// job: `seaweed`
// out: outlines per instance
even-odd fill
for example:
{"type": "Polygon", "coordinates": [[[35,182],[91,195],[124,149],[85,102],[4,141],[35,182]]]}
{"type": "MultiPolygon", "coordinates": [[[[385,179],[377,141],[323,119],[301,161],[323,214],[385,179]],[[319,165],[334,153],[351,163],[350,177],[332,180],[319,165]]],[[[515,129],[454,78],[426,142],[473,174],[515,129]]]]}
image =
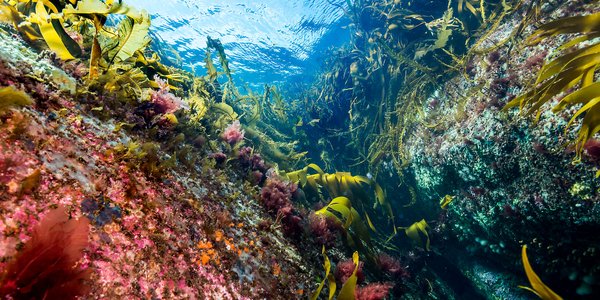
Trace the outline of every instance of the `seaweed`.
{"type": "Polygon", "coordinates": [[[422,220],[414,223],[408,227],[400,227],[397,229],[403,229],[408,237],[414,241],[420,246],[423,246],[428,252],[430,249],[430,240],[428,232],[429,226],[423,218],[422,220]],[[422,234],[425,238],[425,242],[421,236],[422,234]]]}
{"type": "Polygon", "coordinates": [[[328,299],[330,300],[334,297],[336,289],[336,284],[334,276],[331,272],[331,264],[329,259],[326,253],[325,247],[323,245],[322,252],[324,260],[323,266],[325,271],[325,275],[316,290],[310,297],[311,300],[317,300],[327,280],[329,284],[328,286],[329,292],[328,299]]]}
{"type": "Polygon", "coordinates": [[[376,231],[368,216],[364,205],[369,201],[369,197],[365,190],[367,186],[372,188],[375,200],[373,207],[382,206],[385,210],[390,220],[394,223],[394,215],[390,204],[386,199],[384,191],[376,181],[363,176],[354,176],[348,172],[337,172],[333,174],[325,173],[320,167],[315,164],[308,164],[305,168],[283,174],[291,181],[297,183],[304,189],[314,194],[319,194],[321,187],[325,188],[329,197],[334,198],[343,196],[349,198],[354,203],[359,205],[367,218],[372,229],[376,231]],[[307,174],[311,169],[317,172],[317,174],[307,174]]]}
{"type": "Polygon", "coordinates": [[[347,279],[340,290],[338,295],[338,299],[343,300],[351,300],[355,299],[355,293],[357,281],[357,272],[359,268],[359,254],[355,251],[352,256],[355,267],[353,272],[351,276],[347,279]]]}
{"type": "Polygon", "coordinates": [[[0,87],[0,115],[6,113],[9,109],[32,105],[34,101],[29,95],[24,92],[19,90],[12,86],[6,87],[0,87]]]}
{"type": "Polygon", "coordinates": [[[536,44],[549,37],[557,35],[579,33],[578,37],[562,44],[558,49],[560,55],[542,67],[532,88],[511,101],[504,107],[505,111],[514,107],[519,107],[523,115],[530,115],[535,114],[535,119],[538,120],[545,104],[561,94],[565,94],[561,101],[551,109],[555,113],[576,105],[583,104],[571,118],[565,130],[567,130],[579,116],[584,116],[576,139],[572,142],[575,146],[576,153],[575,162],[580,162],[584,144],[600,130],[600,103],[599,83],[594,80],[595,73],[600,65],[600,43],[596,38],[600,37],[600,12],[589,15],[563,18],[544,24],[528,38],[528,44],[536,44]]]}
{"type": "Polygon", "coordinates": [[[522,260],[525,271],[528,279],[530,283],[531,287],[519,286],[521,288],[529,291],[533,293],[543,300],[562,300],[562,297],[557,294],[544,284],[539,277],[533,270],[529,262],[527,254],[527,246],[523,244],[522,249],[522,260]]]}
{"type": "Polygon", "coordinates": [[[84,218],[78,220],[70,219],[66,207],[60,206],[58,208],[50,211],[34,229],[31,239],[26,243],[21,251],[8,264],[4,270],[0,271],[0,297],[14,299],[74,299],[79,296],[83,296],[89,290],[89,286],[84,282],[90,278],[91,270],[82,268],[76,265],[83,256],[83,250],[88,246],[89,222],[84,218]]]}

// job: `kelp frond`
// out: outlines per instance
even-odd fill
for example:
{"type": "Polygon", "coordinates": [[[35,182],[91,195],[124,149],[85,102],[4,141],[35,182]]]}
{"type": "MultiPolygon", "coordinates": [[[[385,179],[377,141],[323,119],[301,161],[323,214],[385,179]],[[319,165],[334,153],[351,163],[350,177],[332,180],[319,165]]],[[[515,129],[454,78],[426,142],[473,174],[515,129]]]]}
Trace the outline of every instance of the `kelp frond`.
{"type": "Polygon", "coordinates": [[[531,266],[528,259],[526,249],[527,251],[527,246],[523,244],[522,249],[522,259],[523,265],[531,287],[519,286],[521,288],[529,291],[537,295],[540,299],[547,300],[562,300],[563,298],[550,289],[548,286],[543,283],[539,277],[534,271],[531,266]]]}
{"type": "Polygon", "coordinates": [[[322,249],[322,253],[324,260],[324,265],[325,275],[323,279],[319,285],[317,289],[310,297],[311,300],[317,300],[324,286],[327,280],[329,284],[329,294],[328,298],[329,300],[333,299],[335,292],[337,287],[334,275],[331,272],[331,264],[326,252],[324,245],[322,249]]]}
{"type": "Polygon", "coordinates": [[[527,115],[535,114],[536,120],[541,116],[542,106],[555,97],[566,92],[566,96],[552,109],[555,113],[575,105],[581,104],[583,105],[570,120],[567,128],[581,115],[585,114],[578,136],[574,142],[577,154],[576,161],[580,160],[584,144],[595,134],[600,130],[600,113],[598,85],[594,80],[595,73],[600,65],[600,42],[596,38],[600,37],[600,13],[583,16],[569,17],[553,21],[543,25],[527,39],[530,44],[535,44],[546,38],[562,34],[580,33],[579,37],[563,44],[557,50],[563,54],[543,66],[534,85],[535,87],[511,101],[505,106],[505,110],[518,106],[527,115]]]}
{"type": "Polygon", "coordinates": [[[430,241],[428,232],[429,226],[423,218],[422,220],[414,223],[408,227],[400,227],[397,229],[403,229],[408,237],[414,241],[420,246],[424,247],[428,251],[430,251],[430,241]],[[421,236],[422,234],[425,238],[425,241],[421,236]]]}
{"type": "MultiPolygon", "coordinates": [[[[355,292],[357,284],[358,278],[357,274],[359,267],[360,262],[359,259],[359,253],[355,251],[352,258],[355,267],[351,276],[344,282],[338,295],[336,299],[341,300],[355,300],[355,292]]],[[[311,300],[317,300],[325,284],[326,280],[330,281],[329,282],[329,292],[328,299],[330,300],[334,297],[336,289],[336,285],[335,278],[331,272],[331,264],[325,252],[325,248],[323,246],[322,252],[324,259],[324,268],[326,272],[324,279],[322,280],[317,289],[310,297],[311,300]]]]}
{"type": "Polygon", "coordinates": [[[352,274],[346,281],[343,285],[341,289],[337,299],[342,300],[355,300],[355,292],[358,279],[357,273],[359,266],[359,254],[355,251],[353,254],[353,261],[355,266],[354,270],[352,274]]]}
{"type": "Polygon", "coordinates": [[[12,86],[6,87],[0,87],[0,115],[4,114],[7,111],[11,108],[15,108],[20,107],[32,105],[34,102],[30,96],[24,92],[19,90],[12,86]]]}

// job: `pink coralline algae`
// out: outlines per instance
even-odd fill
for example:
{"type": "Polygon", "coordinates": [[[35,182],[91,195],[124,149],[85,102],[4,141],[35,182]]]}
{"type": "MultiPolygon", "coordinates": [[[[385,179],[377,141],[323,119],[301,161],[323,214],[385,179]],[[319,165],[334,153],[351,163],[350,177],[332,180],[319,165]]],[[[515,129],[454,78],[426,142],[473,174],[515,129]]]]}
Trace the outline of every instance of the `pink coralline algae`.
{"type": "Polygon", "coordinates": [[[241,127],[239,120],[235,120],[234,122],[226,127],[221,136],[223,140],[231,145],[235,145],[236,144],[244,139],[244,131],[241,127]]]}
{"type": "MultiPolygon", "coordinates": [[[[356,265],[354,263],[352,259],[347,260],[339,262],[336,267],[335,274],[334,272],[335,277],[340,283],[344,283],[353,273],[356,265]]],[[[358,267],[356,274],[357,278],[357,283],[361,283],[364,282],[365,278],[363,271],[364,262],[360,261],[358,267]]]]}
{"type": "Polygon", "coordinates": [[[159,91],[154,91],[151,96],[151,101],[155,106],[156,112],[165,114],[168,113],[173,113],[178,110],[185,107],[185,105],[182,99],[170,93],[170,89],[168,83],[157,75],[153,78],[159,87],[159,91]]]}
{"type": "Polygon", "coordinates": [[[389,292],[393,285],[389,283],[384,283],[382,284],[378,283],[370,284],[366,286],[362,287],[358,287],[355,291],[355,300],[382,300],[386,298],[389,292]]]}

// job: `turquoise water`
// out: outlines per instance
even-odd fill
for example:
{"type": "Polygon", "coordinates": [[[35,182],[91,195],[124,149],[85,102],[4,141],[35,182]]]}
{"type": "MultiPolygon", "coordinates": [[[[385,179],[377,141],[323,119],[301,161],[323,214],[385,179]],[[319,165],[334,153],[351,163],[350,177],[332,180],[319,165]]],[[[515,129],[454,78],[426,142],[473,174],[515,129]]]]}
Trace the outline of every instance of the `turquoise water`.
{"type": "Polygon", "coordinates": [[[308,81],[310,77],[319,67],[329,48],[338,46],[347,42],[350,34],[346,27],[349,21],[344,17],[343,0],[241,1],[228,0],[214,1],[150,0],[133,0],[126,3],[145,9],[152,15],[152,30],[158,48],[170,48],[176,52],[165,52],[163,57],[188,70],[195,70],[197,74],[204,74],[204,58],[207,36],[219,39],[223,44],[229,58],[234,78],[243,83],[248,83],[253,86],[294,81],[308,81]]]}

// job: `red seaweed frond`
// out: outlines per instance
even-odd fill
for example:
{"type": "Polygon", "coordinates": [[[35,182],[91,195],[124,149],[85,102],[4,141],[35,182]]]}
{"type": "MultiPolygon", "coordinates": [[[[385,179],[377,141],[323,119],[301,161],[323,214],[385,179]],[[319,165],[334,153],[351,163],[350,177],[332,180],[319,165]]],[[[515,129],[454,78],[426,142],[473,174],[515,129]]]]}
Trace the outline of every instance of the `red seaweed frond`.
{"type": "Polygon", "coordinates": [[[0,276],[0,299],[9,296],[15,299],[73,299],[88,292],[84,281],[88,279],[91,272],[89,269],[83,269],[77,265],[83,255],[83,250],[88,246],[89,222],[86,218],[70,221],[65,207],[60,206],[47,214],[35,228],[32,234],[32,238],[26,243],[24,247],[10,263],[0,276]]]}

